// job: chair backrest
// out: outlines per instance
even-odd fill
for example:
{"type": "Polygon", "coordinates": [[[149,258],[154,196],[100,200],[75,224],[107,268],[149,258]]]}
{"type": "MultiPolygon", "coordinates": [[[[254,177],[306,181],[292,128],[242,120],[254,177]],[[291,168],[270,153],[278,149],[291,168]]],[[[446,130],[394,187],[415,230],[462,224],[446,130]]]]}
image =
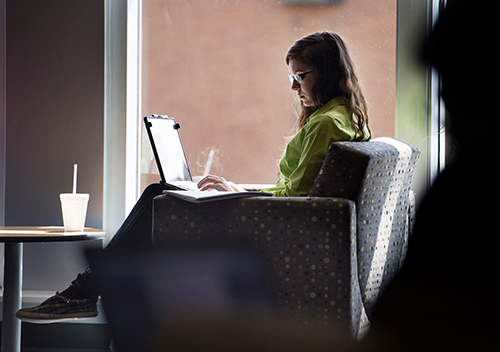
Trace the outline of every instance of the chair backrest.
{"type": "Polygon", "coordinates": [[[313,186],[309,196],[332,197],[347,198],[356,202],[357,225],[357,250],[359,283],[363,301],[368,317],[380,293],[400,269],[404,259],[410,228],[409,212],[411,195],[411,186],[416,164],[420,155],[420,149],[392,138],[383,137],[367,142],[336,142],[332,144],[313,186]]]}

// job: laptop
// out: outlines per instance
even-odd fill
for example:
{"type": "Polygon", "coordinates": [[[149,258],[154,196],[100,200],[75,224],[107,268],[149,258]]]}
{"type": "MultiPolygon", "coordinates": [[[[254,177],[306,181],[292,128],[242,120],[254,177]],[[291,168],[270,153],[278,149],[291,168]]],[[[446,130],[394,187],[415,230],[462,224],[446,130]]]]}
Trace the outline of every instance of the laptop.
{"type": "Polygon", "coordinates": [[[173,190],[198,190],[196,183],[193,180],[181,141],[179,131],[180,125],[172,118],[160,115],[152,115],[143,118],[156,162],[161,179],[161,183],[173,190]]]}

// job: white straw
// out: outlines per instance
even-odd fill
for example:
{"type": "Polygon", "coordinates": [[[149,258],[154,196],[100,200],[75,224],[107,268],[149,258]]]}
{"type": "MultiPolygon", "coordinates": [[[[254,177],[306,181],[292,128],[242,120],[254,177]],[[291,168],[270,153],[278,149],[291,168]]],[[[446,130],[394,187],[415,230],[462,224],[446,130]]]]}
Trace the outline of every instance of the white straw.
{"type": "Polygon", "coordinates": [[[77,171],[78,165],[76,164],[74,164],[73,181],[73,194],[76,194],[77,182],[77,171]]]}

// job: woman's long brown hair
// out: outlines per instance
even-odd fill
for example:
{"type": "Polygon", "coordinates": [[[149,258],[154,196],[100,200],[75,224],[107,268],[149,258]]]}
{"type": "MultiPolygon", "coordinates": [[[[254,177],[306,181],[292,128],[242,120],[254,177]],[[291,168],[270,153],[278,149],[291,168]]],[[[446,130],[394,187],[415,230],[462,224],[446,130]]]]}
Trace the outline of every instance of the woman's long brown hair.
{"type": "Polygon", "coordinates": [[[369,137],[364,130],[370,131],[368,124],[368,107],[358,80],[354,64],[350,56],[346,45],[338,34],[331,32],[317,32],[298,40],[289,50],[286,57],[286,63],[293,59],[312,67],[317,72],[318,82],[312,92],[313,106],[307,107],[301,103],[301,109],[295,126],[296,134],[306,123],[307,118],[315,111],[332,99],[344,95],[351,120],[356,130],[356,141],[362,141],[369,137]]]}

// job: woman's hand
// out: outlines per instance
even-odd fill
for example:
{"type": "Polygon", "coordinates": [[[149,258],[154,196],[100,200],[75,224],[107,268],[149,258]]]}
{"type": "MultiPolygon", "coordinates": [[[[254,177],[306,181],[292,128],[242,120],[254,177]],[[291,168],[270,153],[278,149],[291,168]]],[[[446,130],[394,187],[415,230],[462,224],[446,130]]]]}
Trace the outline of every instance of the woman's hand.
{"type": "Polygon", "coordinates": [[[217,176],[212,175],[208,175],[201,179],[197,184],[198,188],[202,191],[214,190],[221,191],[245,191],[237,186],[232,182],[227,182],[224,178],[217,176]]]}

